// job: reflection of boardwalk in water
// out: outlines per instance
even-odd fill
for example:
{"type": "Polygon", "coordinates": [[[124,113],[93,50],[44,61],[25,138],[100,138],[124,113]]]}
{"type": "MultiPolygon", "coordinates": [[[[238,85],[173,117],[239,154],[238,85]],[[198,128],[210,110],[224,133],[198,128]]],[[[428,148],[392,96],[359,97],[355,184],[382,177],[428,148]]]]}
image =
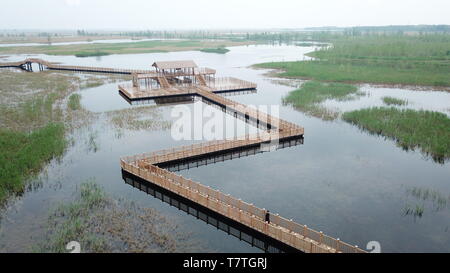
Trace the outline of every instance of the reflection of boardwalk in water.
{"type": "Polygon", "coordinates": [[[150,183],[136,176],[130,174],[124,171],[121,175],[126,183],[164,202],[215,227],[220,230],[241,240],[268,253],[297,252],[298,250],[276,240],[239,223],[239,222],[231,220],[215,212],[197,204],[170,191],[168,191],[152,183],[150,183]]]}

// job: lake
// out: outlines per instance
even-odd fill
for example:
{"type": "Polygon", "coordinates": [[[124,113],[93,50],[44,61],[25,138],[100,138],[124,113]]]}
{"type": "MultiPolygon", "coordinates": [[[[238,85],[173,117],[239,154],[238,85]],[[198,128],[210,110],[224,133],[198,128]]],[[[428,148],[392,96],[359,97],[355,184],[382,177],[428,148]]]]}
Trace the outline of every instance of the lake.
{"type": "MultiPolygon", "coordinates": [[[[305,128],[304,144],[275,151],[180,171],[182,175],[280,215],[365,249],[368,241],[379,241],[383,252],[450,252],[450,165],[448,161],[443,164],[437,163],[419,151],[405,151],[392,140],[369,134],[341,120],[327,121],[308,116],[282,103],[282,98],[303,81],[275,79],[267,75],[269,71],[248,67],[256,63],[278,61],[307,60],[304,54],[315,48],[283,45],[233,46],[227,54],[214,54],[195,51],[140,54],[79,58],[73,56],[13,55],[1,60],[5,62],[33,57],[64,64],[124,68],[149,69],[153,61],[193,59],[198,65],[217,69],[217,76],[230,76],[257,83],[257,92],[230,96],[233,100],[250,105],[280,105],[280,117],[305,128]],[[423,215],[410,214],[408,208],[423,207],[423,215]],[[431,196],[438,196],[447,201],[443,205],[431,196]]],[[[75,187],[87,179],[93,178],[110,194],[133,201],[142,206],[154,208],[177,223],[182,229],[192,233],[206,251],[231,252],[259,252],[262,251],[164,202],[126,184],[122,178],[119,157],[157,150],[193,143],[189,141],[174,141],[169,129],[138,130],[134,128],[117,128],[111,124],[108,111],[142,107],[128,104],[117,92],[117,82],[79,91],[82,96],[82,106],[98,115],[89,128],[75,131],[71,137],[74,141],[62,159],[53,161],[38,178],[38,186],[29,190],[4,213],[0,231],[0,247],[7,251],[26,251],[28,246],[40,236],[50,209],[60,202],[71,200],[75,187]],[[90,139],[94,139],[97,149],[91,149],[90,139]]],[[[388,95],[409,100],[406,108],[425,109],[442,112],[450,116],[450,93],[426,88],[391,87],[363,84],[358,87],[366,94],[357,99],[345,102],[329,100],[324,103],[327,107],[343,111],[382,105],[381,97],[388,95]]],[[[156,104],[152,118],[173,123],[171,112],[175,104],[156,104]]],[[[187,104],[190,108],[203,102],[195,101],[187,104]]]]}

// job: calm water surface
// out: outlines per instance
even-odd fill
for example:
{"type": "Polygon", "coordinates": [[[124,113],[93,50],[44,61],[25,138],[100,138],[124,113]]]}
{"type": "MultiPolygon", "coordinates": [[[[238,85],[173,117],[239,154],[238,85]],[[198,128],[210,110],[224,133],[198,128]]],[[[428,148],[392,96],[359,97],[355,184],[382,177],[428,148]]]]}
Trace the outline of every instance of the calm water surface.
{"type": "MultiPolygon", "coordinates": [[[[259,45],[253,46],[232,47],[230,52],[224,55],[198,52],[180,52],[105,56],[100,58],[84,58],[38,55],[33,56],[65,64],[131,68],[149,68],[154,61],[193,59],[199,65],[217,69],[218,76],[232,76],[258,83],[258,93],[232,96],[230,98],[246,104],[280,105],[280,117],[305,127],[305,141],[303,145],[182,171],[182,175],[210,186],[303,224],[364,248],[369,241],[379,241],[384,252],[413,252],[450,251],[450,168],[450,163],[439,164],[418,151],[404,151],[391,140],[368,134],[340,120],[330,122],[307,116],[287,106],[281,106],[281,99],[293,88],[265,76],[266,70],[257,70],[247,67],[255,63],[275,61],[304,60],[303,54],[313,49],[308,47],[259,45]],[[408,208],[423,207],[422,216],[407,213],[408,208]],[[438,195],[444,202],[436,203],[438,195]]],[[[141,130],[117,129],[112,126],[105,112],[133,107],[119,96],[115,83],[80,91],[84,108],[100,114],[91,127],[74,133],[74,144],[60,161],[52,163],[39,178],[41,186],[29,191],[6,212],[0,229],[0,246],[9,251],[22,251],[40,236],[39,230],[45,222],[49,208],[62,201],[70,200],[77,185],[92,176],[112,195],[129,199],[143,206],[154,208],[175,221],[185,230],[192,232],[195,238],[201,241],[206,251],[241,252],[258,252],[259,250],[124,183],[121,177],[119,157],[182,145],[190,142],[173,140],[169,130],[141,130]],[[98,151],[91,150],[88,139],[94,136],[98,151]]],[[[406,99],[410,102],[406,107],[432,110],[450,114],[450,93],[429,90],[419,91],[397,88],[361,85],[360,90],[366,93],[359,99],[346,102],[326,101],[325,106],[343,111],[382,105],[381,97],[388,95],[406,99]]],[[[171,121],[172,105],[158,105],[156,110],[161,120],[171,121]]],[[[6,60],[22,60],[25,55],[13,55],[6,60]]]]}

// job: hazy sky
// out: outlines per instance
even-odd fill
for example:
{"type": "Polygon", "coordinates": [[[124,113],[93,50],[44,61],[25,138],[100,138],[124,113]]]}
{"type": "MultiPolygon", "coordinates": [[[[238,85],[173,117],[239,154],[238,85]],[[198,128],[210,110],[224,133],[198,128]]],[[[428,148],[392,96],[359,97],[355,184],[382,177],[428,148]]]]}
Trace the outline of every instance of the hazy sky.
{"type": "Polygon", "coordinates": [[[246,28],[293,28],[317,26],[353,26],[376,25],[413,24],[450,24],[450,0],[164,0],[34,0],[0,0],[0,29],[46,28],[57,29],[167,29],[246,28]]]}

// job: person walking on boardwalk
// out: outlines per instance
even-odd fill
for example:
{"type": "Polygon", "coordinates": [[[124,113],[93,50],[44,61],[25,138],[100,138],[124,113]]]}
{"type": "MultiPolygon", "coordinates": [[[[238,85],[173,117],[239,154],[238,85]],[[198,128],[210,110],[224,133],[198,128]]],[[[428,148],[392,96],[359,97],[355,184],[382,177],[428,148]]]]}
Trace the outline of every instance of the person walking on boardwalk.
{"type": "Polygon", "coordinates": [[[270,214],[269,210],[267,210],[265,216],[265,221],[269,223],[270,223],[270,214]]]}

